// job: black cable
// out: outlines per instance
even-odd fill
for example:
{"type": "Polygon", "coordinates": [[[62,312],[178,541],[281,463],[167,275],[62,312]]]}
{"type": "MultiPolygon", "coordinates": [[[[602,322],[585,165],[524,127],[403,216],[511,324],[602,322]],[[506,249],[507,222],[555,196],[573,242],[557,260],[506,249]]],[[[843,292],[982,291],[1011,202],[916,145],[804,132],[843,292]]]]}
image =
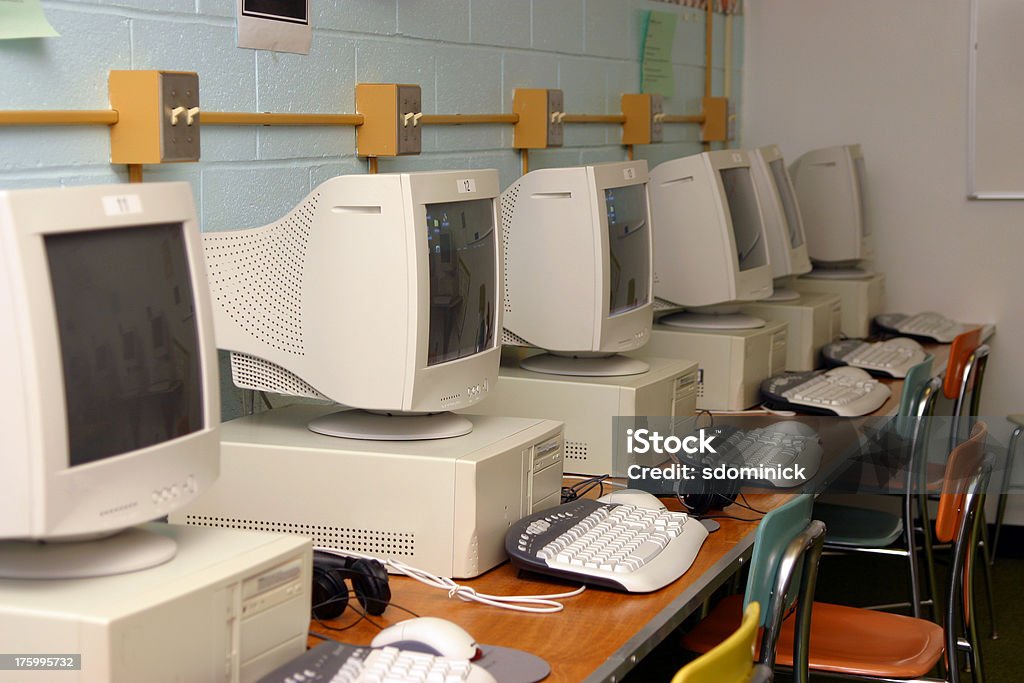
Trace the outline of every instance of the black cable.
{"type": "Polygon", "coordinates": [[[747,500],[744,493],[740,491],[739,496],[742,499],[743,503],[735,502],[734,500],[734,504],[756,513],[763,515],[767,514],[767,511],[764,511],[754,508],[747,500]]]}
{"type": "Polygon", "coordinates": [[[759,519],[742,518],[737,516],[726,514],[717,514],[715,515],[705,515],[695,516],[699,519],[731,519],[733,520],[752,523],[761,521],[760,517],[759,519]]]}

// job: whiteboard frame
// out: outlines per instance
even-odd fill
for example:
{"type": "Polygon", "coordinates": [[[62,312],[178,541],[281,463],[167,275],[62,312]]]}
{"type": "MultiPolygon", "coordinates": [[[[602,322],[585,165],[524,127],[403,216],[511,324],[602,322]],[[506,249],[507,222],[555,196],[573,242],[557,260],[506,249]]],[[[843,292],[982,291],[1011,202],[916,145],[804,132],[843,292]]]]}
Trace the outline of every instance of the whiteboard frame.
{"type": "Polygon", "coordinates": [[[967,180],[968,198],[974,200],[1024,200],[1024,191],[1002,192],[982,191],[976,185],[976,170],[975,166],[977,147],[976,134],[977,112],[977,81],[979,5],[980,0],[971,0],[968,89],[968,159],[967,180]]]}

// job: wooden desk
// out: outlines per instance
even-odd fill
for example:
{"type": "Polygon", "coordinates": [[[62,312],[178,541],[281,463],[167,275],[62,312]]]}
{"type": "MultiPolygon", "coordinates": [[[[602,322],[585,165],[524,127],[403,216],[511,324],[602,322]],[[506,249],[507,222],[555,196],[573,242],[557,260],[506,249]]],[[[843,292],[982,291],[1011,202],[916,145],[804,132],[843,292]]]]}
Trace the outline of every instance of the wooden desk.
{"type": "MultiPolygon", "coordinates": [[[[393,602],[424,616],[439,616],[457,622],[482,643],[524,649],[546,659],[552,667],[550,682],[617,681],[689,616],[751,556],[756,523],[721,519],[721,529],[708,537],[692,566],[680,579],[653,594],[626,594],[590,587],[582,595],[564,600],[567,609],[555,614],[524,614],[449,598],[444,591],[427,587],[405,577],[391,577],[393,602]]],[[[574,585],[537,575],[522,574],[506,563],[475,579],[460,582],[479,591],[500,594],[536,594],[560,592],[574,585]]],[[[356,644],[368,644],[378,630],[364,621],[342,633],[328,631],[313,621],[311,629],[327,636],[356,644]]],[[[749,494],[749,504],[762,511],[775,508],[790,498],[791,494],[749,494]]],[[[392,607],[374,621],[385,626],[409,618],[408,614],[392,607]]],[[[342,627],[355,621],[353,612],[329,624],[342,627]]],[[[755,515],[733,505],[728,512],[741,516],[755,515]]]]}
{"type": "MultiPolygon", "coordinates": [[[[750,558],[757,523],[720,519],[721,529],[709,536],[692,566],[681,578],[655,593],[630,595],[591,587],[580,596],[564,600],[565,610],[555,614],[524,614],[449,598],[444,591],[425,586],[405,577],[391,576],[393,603],[409,609],[422,616],[436,616],[453,620],[483,643],[523,649],[544,658],[552,666],[551,683],[586,681],[617,681],[696,610],[750,558]]],[[[574,586],[551,578],[519,572],[506,563],[477,578],[460,582],[484,593],[511,595],[555,593],[574,586]]],[[[379,630],[364,620],[343,632],[331,631],[313,621],[310,630],[354,644],[368,644],[379,630]]],[[[758,510],[769,511],[789,500],[793,493],[756,493],[747,495],[748,502],[758,510]]],[[[875,415],[894,415],[899,405],[903,381],[887,381],[893,394],[875,415]]],[[[374,621],[385,626],[410,617],[407,613],[392,607],[374,621]]],[[[935,355],[937,367],[944,368],[949,346],[936,345],[927,349],[935,355]]],[[[330,625],[343,628],[357,620],[351,610],[330,625]]],[[[733,504],[726,512],[741,517],[758,516],[733,504]]],[[[682,509],[673,501],[666,501],[674,509],[682,509]]]]}

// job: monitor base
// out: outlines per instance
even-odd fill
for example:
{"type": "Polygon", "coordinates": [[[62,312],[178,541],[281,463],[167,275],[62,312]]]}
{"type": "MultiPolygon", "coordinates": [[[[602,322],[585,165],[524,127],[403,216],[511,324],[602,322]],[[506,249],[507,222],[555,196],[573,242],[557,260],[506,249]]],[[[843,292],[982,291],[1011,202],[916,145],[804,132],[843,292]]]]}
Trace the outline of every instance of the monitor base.
{"type": "Polygon", "coordinates": [[[90,540],[32,541],[0,541],[0,579],[81,579],[122,574],[150,568],[168,562],[177,554],[177,544],[173,539],[163,535],[137,528],[131,528],[112,535],[90,540]]]}
{"type": "Polygon", "coordinates": [[[600,377],[636,375],[648,372],[651,366],[644,361],[617,354],[609,356],[569,357],[547,353],[543,353],[525,358],[520,362],[520,366],[525,370],[546,374],[587,377],[600,377]]]}
{"type": "Polygon", "coordinates": [[[792,302],[800,300],[800,293],[792,289],[779,287],[781,288],[775,288],[772,295],[763,299],[760,299],[759,302],[792,302]]]}
{"type": "Polygon", "coordinates": [[[685,311],[660,318],[657,322],[675,328],[695,330],[740,330],[761,328],[765,326],[765,319],[740,313],[714,314],[685,311]]]}
{"type": "Polygon", "coordinates": [[[319,417],[310,421],[307,426],[311,431],[328,436],[365,440],[398,441],[426,440],[452,438],[470,433],[474,427],[468,419],[450,412],[430,414],[375,413],[361,410],[344,410],[319,417]]]}
{"type": "Polygon", "coordinates": [[[801,276],[805,278],[814,279],[839,280],[857,280],[868,279],[874,276],[874,272],[865,270],[858,268],[828,268],[816,267],[811,271],[801,276]]]}

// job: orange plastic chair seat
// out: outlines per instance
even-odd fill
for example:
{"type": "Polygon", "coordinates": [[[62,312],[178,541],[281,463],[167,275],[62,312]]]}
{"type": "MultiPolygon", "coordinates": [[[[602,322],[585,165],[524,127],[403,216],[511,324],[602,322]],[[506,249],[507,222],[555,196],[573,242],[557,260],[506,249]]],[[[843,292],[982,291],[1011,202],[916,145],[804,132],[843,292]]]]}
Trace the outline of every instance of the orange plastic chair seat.
{"type": "MultiPolygon", "coordinates": [[[[943,654],[943,632],[941,627],[925,620],[860,608],[815,602],[812,610],[809,662],[810,669],[816,671],[896,678],[915,678],[923,676],[932,670],[943,654]]],[[[707,617],[683,638],[683,647],[703,654],[734,632],[741,622],[743,597],[735,595],[723,599],[707,617]]],[[[777,648],[777,664],[792,666],[795,618],[791,616],[784,621],[777,648]]]]}

